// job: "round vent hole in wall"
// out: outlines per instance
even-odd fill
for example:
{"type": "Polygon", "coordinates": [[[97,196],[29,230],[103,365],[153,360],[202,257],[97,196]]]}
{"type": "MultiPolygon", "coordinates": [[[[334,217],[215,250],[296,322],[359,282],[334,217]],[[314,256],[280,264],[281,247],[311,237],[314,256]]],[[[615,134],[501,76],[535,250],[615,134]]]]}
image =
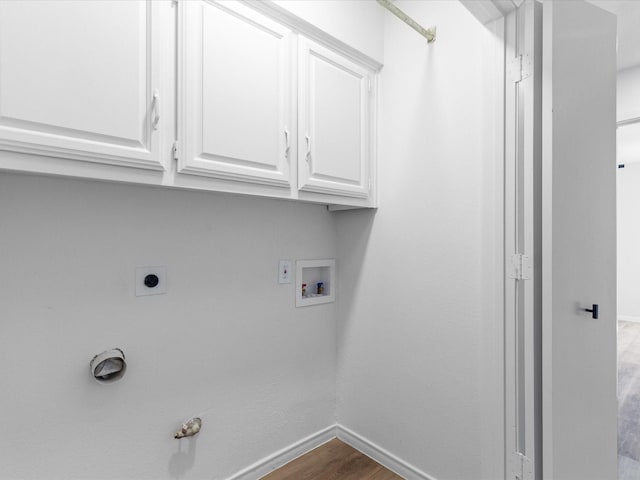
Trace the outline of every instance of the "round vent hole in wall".
{"type": "Polygon", "coordinates": [[[91,360],[90,365],[91,372],[95,380],[101,383],[110,383],[118,380],[124,376],[127,368],[124,352],[118,348],[105,351],[97,355],[91,360]]]}

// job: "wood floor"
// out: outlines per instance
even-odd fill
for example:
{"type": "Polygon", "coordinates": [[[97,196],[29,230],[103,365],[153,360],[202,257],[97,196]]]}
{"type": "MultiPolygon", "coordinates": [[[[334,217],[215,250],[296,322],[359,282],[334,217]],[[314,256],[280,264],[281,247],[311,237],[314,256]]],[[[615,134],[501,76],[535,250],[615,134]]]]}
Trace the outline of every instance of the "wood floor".
{"type": "Polygon", "coordinates": [[[360,452],[342,442],[336,438],[319,447],[265,476],[261,480],[402,480],[402,478],[360,452]]]}

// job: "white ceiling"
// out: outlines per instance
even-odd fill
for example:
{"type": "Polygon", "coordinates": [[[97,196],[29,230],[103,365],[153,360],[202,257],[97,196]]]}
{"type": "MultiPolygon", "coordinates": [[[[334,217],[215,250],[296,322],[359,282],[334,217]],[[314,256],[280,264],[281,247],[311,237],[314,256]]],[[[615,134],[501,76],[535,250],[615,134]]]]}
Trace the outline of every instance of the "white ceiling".
{"type": "Polygon", "coordinates": [[[618,70],[640,65],[640,0],[588,0],[593,4],[599,7],[617,15],[618,19],[618,70]]]}

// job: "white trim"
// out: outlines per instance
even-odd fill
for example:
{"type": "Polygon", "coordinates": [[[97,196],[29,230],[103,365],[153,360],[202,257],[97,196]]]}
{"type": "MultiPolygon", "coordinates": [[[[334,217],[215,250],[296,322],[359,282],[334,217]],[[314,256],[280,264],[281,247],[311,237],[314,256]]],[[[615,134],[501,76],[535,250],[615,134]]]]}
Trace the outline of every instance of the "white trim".
{"type": "MultiPolygon", "coordinates": [[[[9,134],[6,130],[3,137],[0,141],[0,151],[4,151],[82,161],[125,167],[131,167],[159,171],[167,170],[165,164],[161,161],[151,156],[156,154],[150,150],[145,150],[141,148],[112,144],[93,142],[79,139],[67,140],[61,136],[47,135],[51,143],[39,145],[34,141],[24,141],[8,138],[9,134]],[[78,148],[59,147],[53,144],[54,139],[63,142],[73,141],[78,148]],[[81,144],[88,147],[86,151],[80,149],[81,144]],[[118,155],[109,153],[118,150],[118,155]]],[[[36,134],[20,132],[26,138],[36,138],[36,134]]]]}
{"type": "Polygon", "coordinates": [[[636,316],[622,315],[618,314],[617,318],[619,322],[620,321],[640,322],[640,316],[636,316]]]}
{"type": "Polygon", "coordinates": [[[337,438],[407,480],[437,480],[436,478],[422,471],[348,428],[335,424],[317,432],[279,451],[264,458],[227,478],[226,480],[254,480],[259,479],[279,468],[333,439],[337,438]]]}
{"type": "MultiPolygon", "coordinates": [[[[184,166],[180,169],[179,173],[210,177],[225,180],[237,181],[283,188],[290,188],[291,183],[288,176],[279,171],[268,172],[266,169],[259,169],[260,174],[253,175],[221,170],[229,167],[220,161],[212,161],[201,158],[196,158],[187,163],[188,159],[184,160],[184,166]],[[211,165],[217,165],[220,170],[213,170],[211,165]],[[269,178],[266,177],[270,172],[272,176],[269,178]]],[[[222,158],[217,156],[212,156],[216,158],[222,158]]]]}
{"type": "Polygon", "coordinates": [[[506,268],[504,334],[505,346],[505,438],[506,478],[534,479],[541,464],[541,436],[539,415],[541,382],[538,343],[541,320],[541,240],[538,227],[540,220],[540,163],[541,127],[539,123],[540,70],[541,54],[539,35],[541,7],[538,2],[528,0],[507,17],[506,56],[508,66],[515,59],[519,74],[507,80],[505,94],[506,129],[505,184],[505,229],[504,233],[507,267],[513,258],[528,257],[532,262],[532,271],[527,275],[512,275],[511,268],[506,268]],[[523,69],[533,72],[524,75],[523,69]]]}
{"type": "Polygon", "coordinates": [[[483,439],[481,448],[482,475],[478,478],[491,479],[505,479],[505,372],[504,331],[505,279],[504,275],[505,241],[504,207],[505,203],[505,89],[504,85],[505,71],[505,17],[486,24],[485,28],[492,33],[485,37],[483,62],[488,66],[488,73],[483,76],[485,104],[487,111],[493,110],[493,122],[486,122],[484,128],[484,138],[494,138],[495,142],[487,142],[483,151],[483,173],[482,182],[484,186],[483,223],[488,228],[483,237],[483,270],[492,281],[483,282],[482,318],[486,321],[480,337],[481,353],[481,373],[482,423],[483,439]]]}
{"type": "Polygon", "coordinates": [[[363,192],[354,192],[346,190],[342,187],[333,188],[324,186],[312,185],[307,184],[301,187],[300,186],[300,190],[305,191],[322,194],[332,194],[364,199],[367,199],[369,195],[369,191],[363,192]]]}
{"type": "Polygon", "coordinates": [[[375,59],[363,53],[340,40],[328,34],[314,25],[298,17],[282,7],[278,5],[271,0],[262,0],[264,1],[247,2],[246,5],[268,16],[275,21],[312,40],[322,44],[327,47],[376,72],[380,71],[383,65],[375,59]]]}
{"type": "Polygon", "coordinates": [[[369,457],[407,480],[438,480],[434,477],[429,475],[391,453],[367,439],[341,425],[336,426],[338,439],[358,450],[369,457]]]}
{"type": "Polygon", "coordinates": [[[262,459],[246,468],[227,478],[226,480],[255,480],[261,478],[276,469],[281,467],[304,454],[318,447],[336,437],[337,425],[332,425],[292,444],[277,452],[262,459]]]}
{"type": "Polygon", "coordinates": [[[472,13],[480,23],[485,24],[504,18],[510,13],[514,11],[517,6],[522,2],[520,0],[516,3],[512,0],[461,0],[462,5],[472,13]]]}

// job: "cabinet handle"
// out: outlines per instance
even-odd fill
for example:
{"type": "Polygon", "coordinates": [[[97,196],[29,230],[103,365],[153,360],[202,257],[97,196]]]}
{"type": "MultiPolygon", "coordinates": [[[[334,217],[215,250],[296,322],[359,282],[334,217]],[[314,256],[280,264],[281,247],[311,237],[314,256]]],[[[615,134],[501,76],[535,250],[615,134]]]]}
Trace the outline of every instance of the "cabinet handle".
{"type": "Polygon", "coordinates": [[[152,109],[153,115],[152,128],[157,131],[160,118],[159,109],[159,104],[160,98],[158,89],[155,89],[153,94],[152,109]]]}
{"type": "Polygon", "coordinates": [[[284,130],[285,140],[285,153],[284,151],[285,158],[288,158],[289,157],[290,147],[289,137],[289,133],[287,129],[284,130]]]}
{"type": "Polygon", "coordinates": [[[311,157],[311,139],[309,135],[307,134],[305,137],[307,146],[306,159],[307,162],[309,162],[311,157]]]}

